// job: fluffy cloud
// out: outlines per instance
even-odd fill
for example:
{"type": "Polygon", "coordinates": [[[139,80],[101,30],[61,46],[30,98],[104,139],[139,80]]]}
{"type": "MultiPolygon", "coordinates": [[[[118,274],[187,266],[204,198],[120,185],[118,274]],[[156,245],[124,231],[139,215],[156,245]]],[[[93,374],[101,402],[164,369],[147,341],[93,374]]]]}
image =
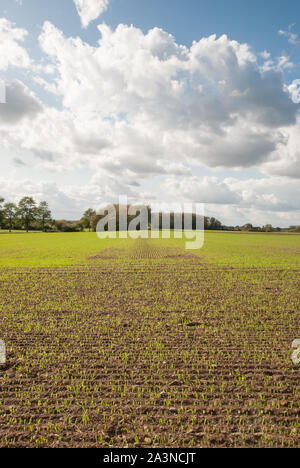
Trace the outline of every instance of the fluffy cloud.
{"type": "Polygon", "coordinates": [[[238,191],[231,190],[230,186],[215,177],[204,177],[202,178],[194,176],[179,179],[175,178],[169,178],[164,182],[163,187],[167,194],[176,200],[182,199],[186,201],[209,204],[238,204],[242,200],[238,191]]]}
{"type": "Polygon", "coordinates": [[[206,215],[218,216],[224,223],[242,224],[250,221],[253,225],[261,225],[270,222],[277,226],[288,226],[299,222],[300,216],[300,187],[298,181],[280,177],[272,177],[257,179],[240,180],[236,178],[227,178],[222,181],[215,177],[197,177],[193,176],[184,178],[169,178],[163,185],[164,195],[166,199],[179,201],[205,203],[206,215]]]}
{"type": "Polygon", "coordinates": [[[1,106],[0,107],[0,122],[5,125],[14,125],[19,122],[23,119],[28,118],[32,119],[39,113],[41,112],[43,108],[42,105],[32,92],[19,81],[14,81],[6,84],[6,104],[1,106]]]}
{"type": "Polygon", "coordinates": [[[297,125],[282,130],[282,141],[279,145],[271,160],[265,163],[261,168],[267,173],[277,175],[287,176],[293,178],[300,178],[300,135],[299,131],[300,125],[300,117],[298,117],[297,125]]]}
{"type": "Polygon", "coordinates": [[[240,203],[241,207],[254,209],[263,211],[282,212],[280,213],[293,212],[300,212],[300,187],[298,181],[280,177],[267,177],[269,178],[251,179],[244,181],[228,178],[224,180],[224,183],[229,186],[233,192],[240,194],[241,199],[240,203]]]}
{"type": "Polygon", "coordinates": [[[250,222],[254,225],[262,225],[270,222],[275,226],[287,226],[299,223],[300,212],[299,208],[300,198],[300,189],[297,181],[280,177],[244,180],[233,178],[228,178],[222,181],[215,177],[198,177],[192,176],[183,178],[169,177],[160,188],[159,196],[154,198],[154,191],[148,193],[135,187],[130,187],[120,179],[107,174],[99,174],[99,179],[96,175],[90,183],[83,185],[68,185],[60,186],[54,182],[44,180],[36,183],[26,179],[19,180],[0,177],[1,195],[10,200],[16,202],[25,194],[32,196],[39,201],[46,199],[50,202],[50,206],[56,218],[68,217],[70,219],[77,219],[88,206],[96,208],[109,203],[118,201],[118,196],[126,193],[131,203],[146,203],[158,201],[185,202],[197,202],[206,204],[205,211],[206,215],[218,217],[223,223],[235,225],[250,222]]]}
{"type": "Polygon", "coordinates": [[[77,219],[79,213],[83,212],[85,208],[85,200],[81,199],[80,201],[73,196],[68,196],[68,188],[60,189],[55,182],[42,181],[38,183],[34,183],[28,179],[18,180],[0,177],[1,192],[2,196],[6,199],[17,203],[24,195],[31,196],[37,201],[47,200],[57,219],[63,218],[67,215],[70,219],[77,219]]]}
{"type": "MultiPolygon", "coordinates": [[[[50,23],[46,22],[40,37],[40,45],[56,68],[57,76],[51,83],[53,92],[62,97],[65,108],[80,117],[85,116],[86,122],[96,117],[100,134],[104,125],[110,124],[109,136],[113,141],[113,145],[106,144],[105,164],[128,167],[134,158],[137,170],[140,163],[139,154],[154,170],[158,159],[204,164],[211,167],[258,167],[275,158],[278,148],[288,144],[284,137],[286,130],[297,125],[298,104],[292,101],[289,89],[285,86],[282,71],[278,68],[264,71],[258,66],[256,58],[247,45],[229,40],[225,35],[218,38],[214,35],[194,43],[190,48],[177,44],[173,36],[156,27],[146,34],[132,26],[119,25],[115,31],[103,24],[99,26],[101,38],[97,47],[93,47],[78,38],[67,38],[50,23]]],[[[97,154],[97,139],[93,141],[93,153],[97,154]]],[[[101,141],[98,147],[103,154],[101,141]]]]}
{"type": "MultiPolygon", "coordinates": [[[[0,129],[1,141],[6,148],[23,152],[22,157],[15,159],[15,166],[27,164],[26,154],[30,153],[35,156],[39,167],[58,172],[87,168],[93,173],[90,183],[83,187],[53,188],[68,200],[74,199],[77,207],[81,206],[80,199],[86,202],[125,193],[134,198],[145,195],[144,186],[147,181],[160,178],[161,187],[166,196],[205,202],[214,209],[241,216],[242,209],[255,220],[255,213],[271,212],[283,217],[283,211],[297,213],[296,206],[300,199],[294,179],[300,178],[299,102],[294,99],[296,85],[286,86],[282,69],[288,65],[286,60],[277,61],[276,66],[260,67],[257,58],[248,45],[232,41],[226,36],[204,38],[188,47],[176,43],[175,37],[156,27],[145,34],[134,26],[119,25],[114,31],[104,24],[98,26],[101,36],[95,47],[78,38],[68,38],[50,22],[45,22],[39,41],[45,55],[43,65],[34,69],[34,80],[57,98],[61,97],[61,107],[51,107],[41,103],[35,95],[19,81],[8,84],[8,103],[0,108],[0,129]],[[251,181],[241,182],[236,179],[219,180],[215,177],[198,178],[192,175],[195,166],[205,166],[212,169],[211,174],[217,168],[256,168],[265,174],[263,182],[251,181]],[[251,186],[251,190],[243,190],[243,184],[251,186]],[[296,194],[293,202],[290,186],[296,194]]],[[[32,66],[29,59],[11,61],[11,65],[32,66]]],[[[25,38],[24,32],[15,37],[16,44],[25,38]]],[[[268,61],[271,57],[265,52],[262,57],[268,61]]]]}
{"type": "Polygon", "coordinates": [[[96,19],[107,9],[110,0],[74,0],[75,5],[78,13],[81,19],[82,26],[85,28],[89,25],[90,22],[96,19]]]}
{"type": "Polygon", "coordinates": [[[31,64],[31,61],[27,52],[20,44],[23,43],[27,35],[28,34],[26,30],[18,28],[11,22],[4,18],[0,18],[0,71],[5,71],[10,66],[14,66],[26,68],[29,68],[31,64]]]}

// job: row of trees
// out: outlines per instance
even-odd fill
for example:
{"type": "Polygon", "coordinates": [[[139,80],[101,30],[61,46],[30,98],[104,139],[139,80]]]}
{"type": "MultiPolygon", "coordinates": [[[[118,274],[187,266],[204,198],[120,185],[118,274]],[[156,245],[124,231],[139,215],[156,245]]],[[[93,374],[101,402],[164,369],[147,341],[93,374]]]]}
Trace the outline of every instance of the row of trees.
{"type": "MultiPolygon", "coordinates": [[[[95,211],[89,208],[84,214],[81,220],[81,222],[85,228],[95,231],[98,223],[108,212],[104,210],[105,215],[97,215],[95,211]]],[[[204,217],[203,221],[205,230],[222,230],[222,223],[214,217],[204,217]]],[[[140,213],[137,207],[137,215],[130,215],[129,212],[130,205],[121,207],[127,211],[127,229],[133,219],[140,213]]],[[[197,222],[197,218],[200,218],[196,214],[192,214],[192,229],[194,230],[202,224],[197,222]]],[[[116,230],[119,231],[119,221],[120,205],[114,205],[116,213],[116,230]]],[[[175,217],[174,213],[170,213],[170,228],[172,231],[175,227],[175,217]]],[[[148,213],[148,228],[151,228],[151,207],[143,207],[146,208],[148,213]]],[[[158,219],[159,230],[163,228],[163,217],[161,212],[158,219]]],[[[182,219],[182,226],[184,226],[184,213],[181,213],[182,219]]]]}
{"type": "Polygon", "coordinates": [[[11,202],[5,203],[4,199],[0,197],[0,224],[1,228],[8,229],[10,232],[14,229],[24,229],[28,232],[32,227],[45,231],[51,227],[52,223],[52,216],[47,201],[42,201],[38,205],[32,197],[23,197],[17,205],[11,202]]]}
{"type": "Polygon", "coordinates": [[[58,220],[54,221],[54,229],[61,232],[81,232],[85,230],[91,231],[93,228],[93,221],[96,217],[96,211],[90,208],[84,212],[84,213],[81,219],[78,221],[58,220]]]}
{"type": "MultiPolygon", "coordinates": [[[[10,232],[14,229],[24,229],[28,232],[30,229],[46,231],[75,232],[79,232],[84,230],[95,231],[98,222],[103,216],[97,215],[96,211],[91,208],[87,209],[79,221],[57,220],[52,220],[52,215],[47,202],[43,201],[37,204],[33,197],[22,197],[18,204],[7,202],[0,196],[0,227],[9,230],[10,232]]],[[[262,227],[255,227],[249,223],[242,226],[237,226],[233,227],[223,226],[221,222],[213,217],[204,217],[204,226],[205,230],[225,230],[238,231],[261,232],[278,232],[283,231],[300,232],[300,226],[292,226],[287,229],[275,228],[269,224],[262,227]]],[[[117,217],[116,229],[119,230],[119,214],[120,206],[115,205],[117,217]]],[[[174,214],[170,215],[170,228],[174,229],[174,214]]],[[[193,215],[193,229],[196,229],[197,221],[196,215],[193,215]]],[[[151,207],[147,207],[149,220],[151,220],[151,207]]],[[[159,220],[159,227],[161,230],[162,224],[162,216],[160,213],[159,220]]],[[[128,215],[128,224],[136,217],[128,215]]],[[[151,228],[151,221],[148,227],[151,228]]],[[[129,209],[127,205],[127,214],[129,209]]]]}
{"type": "Polygon", "coordinates": [[[91,218],[96,215],[95,211],[91,209],[87,209],[80,221],[54,220],[50,209],[48,203],[45,201],[38,203],[31,197],[25,196],[17,204],[10,202],[5,203],[5,199],[0,196],[0,228],[5,229],[10,231],[15,230],[26,230],[27,233],[30,230],[54,231],[67,232],[79,232],[85,229],[91,230],[92,228],[91,218]]]}
{"type": "MultiPolygon", "coordinates": [[[[217,230],[238,231],[261,232],[300,232],[300,226],[291,226],[288,228],[273,227],[271,224],[267,224],[262,227],[256,227],[249,223],[242,226],[224,226],[219,220],[214,217],[210,217],[204,216],[204,230],[217,230]]],[[[91,229],[95,231],[98,222],[104,215],[97,215],[95,211],[90,209],[85,212],[81,221],[85,228],[91,229]]],[[[114,205],[115,207],[117,217],[116,222],[116,229],[119,230],[119,215],[120,205],[114,205]]],[[[192,228],[196,230],[197,222],[197,215],[193,214],[192,217],[192,228]]],[[[174,214],[170,213],[170,229],[174,229],[175,222],[174,221],[174,214]]],[[[151,220],[151,208],[147,206],[148,214],[148,219],[151,220]]],[[[162,216],[160,213],[159,220],[159,228],[162,229],[162,216]]],[[[128,225],[134,217],[128,214],[128,225]]],[[[182,218],[182,224],[184,227],[184,222],[182,218]]],[[[151,221],[149,224],[149,228],[151,228],[151,221]]],[[[127,205],[127,214],[129,209],[127,205]]],[[[183,212],[181,217],[184,217],[183,212]]]]}
{"type": "Polygon", "coordinates": [[[246,224],[242,226],[237,226],[231,229],[232,230],[238,231],[259,232],[300,232],[300,226],[289,226],[291,227],[285,229],[278,227],[274,227],[270,224],[268,224],[262,227],[256,227],[249,223],[246,224]]]}

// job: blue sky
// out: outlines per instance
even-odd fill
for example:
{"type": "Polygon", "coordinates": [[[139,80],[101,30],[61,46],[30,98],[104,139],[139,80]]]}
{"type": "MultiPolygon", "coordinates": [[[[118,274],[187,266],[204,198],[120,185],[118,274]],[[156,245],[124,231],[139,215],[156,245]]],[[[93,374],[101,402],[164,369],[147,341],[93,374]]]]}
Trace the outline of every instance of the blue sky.
{"type": "Polygon", "coordinates": [[[0,195],[16,201],[23,193],[47,199],[56,217],[78,218],[82,210],[126,193],[133,200],[169,200],[205,202],[207,214],[218,216],[226,224],[241,224],[248,221],[257,224],[271,223],[278,225],[300,224],[299,200],[300,154],[298,150],[298,97],[296,81],[300,76],[300,5],[299,1],[193,0],[82,0],[88,8],[107,3],[102,13],[83,27],[74,0],[1,0],[0,55],[7,58],[0,60],[0,78],[6,81],[8,102],[0,108],[0,195]],[[98,26],[103,22],[111,29],[100,30],[98,26]]]}
{"type": "MultiPolygon", "coordinates": [[[[296,0],[284,2],[280,0],[251,0],[216,0],[212,2],[208,0],[143,0],[111,0],[108,10],[102,14],[101,21],[106,22],[114,28],[120,23],[133,24],[145,32],[154,27],[159,27],[173,34],[178,42],[188,45],[204,36],[215,34],[219,35],[226,34],[237,41],[249,43],[255,51],[259,52],[266,49],[273,54],[287,53],[292,55],[296,54],[295,48],[284,39],[277,34],[280,29],[286,30],[290,25],[295,24],[293,32],[300,34],[300,24],[297,25],[297,20],[300,16],[300,3],[296,0]]],[[[31,44],[34,48],[35,38],[38,34],[45,20],[51,21],[68,36],[79,35],[86,40],[92,43],[98,39],[97,25],[99,21],[94,21],[86,31],[80,27],[80,19],[72,0],[54,0],[50,2],[42,0],[23,0],[23,6],[13,0],[1,0],[0,14],[28,30],[32,33],[31,44]]]]}
{"type": "MultiPolygon", "coordinates": [[[[267,49],[272,55],[288,54],[295,57],[299,52],[299,47],[295,47],[277,33],[280,29],[287,30],[289,26],[294,24],[293,32],[300,34],[300,22],[297,26],[297,20],[300,16],[300,3],[296,0],[285,1],[279,0],[216,0],[212,1],[208,0],[142,0],[111,0],[108,10],[102,14],[101,21],[106,22],[114,28],[120,23],[133,24],[145,32],[154,27],[159,27],[174,35],[178,43],[190,45],[193,41],[212,34],[220,35],[225,34],[240,42],[248,42],[257,53],[267,49]]],[[[98,20],[93,21],[87,30],[81,29],[80,20],[72,0],[54,0],[50,2],[42,0],[23,0],[23,5],[13,0],[1,0],[0,15],[5,17],[31,32],[28,43],[37,56],[41,53],[36,46],[36,39],[45,20],[51,21],[68,36],[79,36],[93,44],[99,37],[97,29],[98,20]]]]}

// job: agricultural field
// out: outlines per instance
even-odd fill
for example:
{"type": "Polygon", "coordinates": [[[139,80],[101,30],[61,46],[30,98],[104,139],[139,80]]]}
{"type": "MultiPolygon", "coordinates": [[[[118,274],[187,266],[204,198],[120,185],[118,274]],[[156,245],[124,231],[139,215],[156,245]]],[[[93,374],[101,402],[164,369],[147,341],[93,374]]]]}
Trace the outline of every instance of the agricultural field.
{"type": "Polygon", "coordinates": [[[300,403],[299,366],[292,362],[292,342],[300,336],[300,235],[206,232],[204,248],[198,251],[185,251],[184,240],[101,240],[93,233],[57,234],[0,234],[0,337],[7,345],[7,363],[0,367],[0,447],[161,447],[165,448],[228,447],[300,447],[300,403]]]}

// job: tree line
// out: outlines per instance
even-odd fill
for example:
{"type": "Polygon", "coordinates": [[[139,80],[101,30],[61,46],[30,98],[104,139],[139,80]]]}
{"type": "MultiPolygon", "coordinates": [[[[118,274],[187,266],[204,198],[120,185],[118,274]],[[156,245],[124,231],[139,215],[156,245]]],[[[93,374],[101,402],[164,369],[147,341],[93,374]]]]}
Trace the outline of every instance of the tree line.
{"type": "Polygon", "coordinates": [[[41,201],[38,205],[32,197],[23,197],[17,204],[10,202],[5,202],[4,198],[0,198],[0,225],[2,229],[8,229],[11,233],[12,229],[23,230],[27,232],[32,229],[38,229],[44,231],[51,228],[52,216],[47,201],[41,201]]]}
{"type": "Polygon", "coordinates": [[[7,230],[10,232],[14,230],[36,231],[51,232],[80,232],[86,229],[91,230],[92,228],[92,216],[96,216],[96,212],[91,209],[86,210],[82,217],[79,221],[59,220],[53,219],[51,211],[47,202],[46,201],[36,202],[33,197],[25,196],[18,203],[6,202],[4,198],[0,196],[0,229],[7,230]]]}
{"type": "MultiPolygon", "coordinates": [[[[237,231],[260,232],[291,232],[300,233],[300,226],[298,225],[291,226],[287,228],[273,227],[270,223],[260,227],[253,226],[250,222],[242,226],[224,226],[221,221],[213,217],[204,216],[203,222],[205,230],[224,231],[237,231]]],[[[103,215],[99,215],[91,208],[85,212],[81,221],[84,225],[84,226],[90,230],[96,231],[97,224],[101,218],[102,218],[109,213],[105,210],[103,215]]],[[[120,205],[114,205],[116,212],[116,229],[119,230],[119,215],[120,205]]],[[[175,225],[175,217],[174,213],[170,213],[170,230],[174,229],[175,225]]],[[[197,219],[198,215],[192,213],[192,229],[195,230],[197,226],[197,219]]],[[[160,212],[159,217],[159,229],[162,229],[162,215],[160,212]]],[[[134,217],[128,214],[128,224],[131,222],[134,217]]],[[[151,208],[147,206],[149,218],[151,220],[151,208]]],[[[184,213],[181,213],[182,219],[182,226],[184,226],[184,213]]],[[[128,213],[129,205],[126,208],[128,213]]],[[[149,228],[151,228],[151,223],[149,223],[149,228]]]]}
{"type": "MultiPolygon", "coordinates": [[[[204,225],[205,230],[222,230],[222,223],[214,217],[202,217],[193,213],[191,219],[192,229],[196,230],[198,226],[204,225]],[[197,219],[201,218],[201,220],[197,219]]],[[[101,215],[90,209],[84,213],[82,220],[90,230],[96,231],[98,222],[103,218],[109,215],[108,209],[104,209],[101,215]]],[[[127,211],[127,230],[131,222],[139,213],[142,208],[137,207],[137,212],[134,216],[128,213],[132,205],[120,206],[116,204],[114,205],[116,218],[115,223],[116,231],[120,230],[119,224],[120,212],[121,208],[127,211]]],[[[149,223],[148,224],[148,229],[163,229],[163,213],[157,213],[158,217],[157,226],[153,227],[151,224],[152,218],[152,212],[150,206],[141,207],[147,210],[149,223]]],[[[169,213],[169,229],[174,230],[176,225],[175,214],[173,213],[169,213]]],[[[176,219],[181,216],[181,226],[185,227],[185,220],[184,222],[185,214],[183,213],[176,213],[176,219]]],[[[137,226],[137,230],[139,230],[140,226],[137,226]]]]}
{"type": "MultiPolygon", "coordinates": [[[[47,202],[43,201],[37,203],[32,197],[26,196],[21,199],[17,204],[10,202],[5,202],[4,198],[0,197],[0,228],[11,231],[14,230],[24,230],[27,232],[30,230],[36,230],[56,232],[81,232],[85,230],[92,231],[96,231],[97,224],[104,215],[99,215],[91,208],[87,209],[83,214],[80,220],[76,221],[62,220],[53,220],[51,211],[47,202]]],[[[275,228],[269,224],[262,227],[255,227],[249,223],[242,226],[224,226],[217,218],[204,216],[204,230],[211,230],[244,231],[255,232],[300,232],[300,226],[290,226],[290,228],[283,229],[279,227],[275,228]]],[[[116,229],[119,230],[118,224],[120,205],[114,205],[117,213],[117,218],[116,229]]],[[[174,214],[170,213],[170,229],[174,229],[174,214]]],[[[196,229],[197,222],[196,215],[192,214],[192,221],[193,229],[196,229]]],[[[159,216],[159,229],[162,229],[162,213],[159,216]]],[[[151,219],[151,208],[147,207],[149,214],[149,219],[151,219]]],[[[133,217],[128,215],[128,225],[133,217]]],[[[151,228],[151,222],[148,227],[151,228]]],[[[130,210],[128,205],[127,210],[130,210]]]]}
{"type": "MultiPolygon", "coordinates": [[[[28,196],[22,198],[17,204],[10,202],[5,203],[4,199],[0,197],[0,228],[11,231],[14,230],[24,230],[27,232],[30,230],[54,231],[65,232],[81,232],[85,230],[92,231],[96,231],[97,223],[104,215],[100,216],[91,208],[86,210],[79,221],[59,220],[53,220],[51,211],[47,202],[43,201],[38,204],[33,198],[28,196]]],[[[204,217],[204,228],[210,230],[218,230],[222,229],[222,223],[214,217],[204,217]]],[[[174,213],[170,214],[170,229],[174,229],[174,213]]],[[[119,225],[118,221],[119,215],[119,206],[115,204],[117,215],[116,229],[119,230],[119,225]]],[[[159,216],[159,228],[162,229],[162,213],[159,216]]],[[[196,229],[196,215],[193,215],[193,229],[196,229]]],[[[128,224],[135,217],[128,215],[128,224]]],[[[147,207],[149,211],[149,219],[151,219],[151,208],[147,207]]],[[[152,226],[149,223],[149,228],[152,226]]]]}
{"type": "Polygon", "coordinates": [[[291,226],[288,228],[273,227],[271,224],[267,224],[262,227],[253,226],[252,224],[248,223],[242,226],[236,226],[229,229],[235,231],[257,232],[293,232],[297,233],[300,232],[300,226],[291,226]]]}

